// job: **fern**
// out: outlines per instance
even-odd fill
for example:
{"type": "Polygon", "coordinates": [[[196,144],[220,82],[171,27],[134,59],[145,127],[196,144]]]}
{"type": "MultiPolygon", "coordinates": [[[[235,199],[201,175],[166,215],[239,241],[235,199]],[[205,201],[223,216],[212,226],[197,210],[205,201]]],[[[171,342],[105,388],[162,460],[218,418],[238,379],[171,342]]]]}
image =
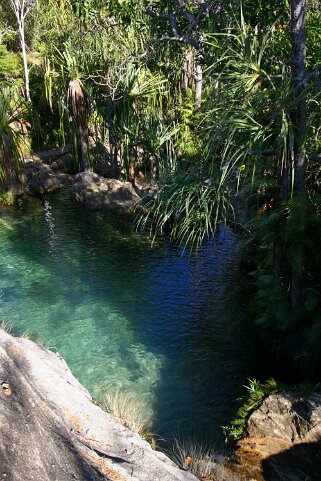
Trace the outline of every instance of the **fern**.
{"type": "Polygon", "coordinates": [[[267,396],[281,389],[284,386],[271,377],[264,383],[263,383],[256,379],[248,379],[248,385],[244,386],[246,392],[242,397],[237,400],[239,407],[234,418],[229,425],[223,427],[223,431],[225,435],[225,442],[234,442],[242,438],[246,435],[246,429],[247,421],[252,412],[259,407],[267,396]]]}

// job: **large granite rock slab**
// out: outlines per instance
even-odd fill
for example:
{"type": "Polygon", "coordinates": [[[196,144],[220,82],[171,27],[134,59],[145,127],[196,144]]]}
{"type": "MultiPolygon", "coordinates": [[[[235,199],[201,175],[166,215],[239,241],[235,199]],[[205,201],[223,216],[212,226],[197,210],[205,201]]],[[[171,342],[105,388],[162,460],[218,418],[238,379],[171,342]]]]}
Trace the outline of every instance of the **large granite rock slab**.
{"type": "Polygon", "coordinates": [[[193,475],[180,469],[162,453],[153,450],[148,443],[122,425],[109,414],[93,403],[91,397],[84,387],[74,378],[64,360],[57,354],[49,351],[26,339],[13,337],[0,328],[0,479],[10,481],[185,481],[197,481],[193,475]]]}
{"type": "Polygon", "coordinates": [[[279,438],[289,442],[303,441],[316,441],[321,440],[321,395],[317,393],[312,393],[308,395],[302,395],[292,392],[283,392],[273,394],[266,398],[260,407],[248,418],[247,429],[249,437],[270,437],[279,438]]]}
{"type": "Polygon", "coordinates": [[[73,188],[75,198],[90,210],[103,210],[120,214],[128,214],[132,213],[139,203],[140,198],[133,187],[129,182],[124,182],[114,179],[106,179],[92,172],[81,172],[75,176],[73,188]]]}

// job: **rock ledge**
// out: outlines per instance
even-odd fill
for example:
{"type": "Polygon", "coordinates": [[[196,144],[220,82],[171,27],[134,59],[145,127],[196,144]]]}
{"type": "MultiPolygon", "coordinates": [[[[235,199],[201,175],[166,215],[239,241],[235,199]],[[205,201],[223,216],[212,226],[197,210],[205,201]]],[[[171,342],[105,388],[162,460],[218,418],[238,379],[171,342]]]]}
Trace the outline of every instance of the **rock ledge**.
{"type": "Polygon", "coordinates": [[[189,481],[197,481],[192,474],[182,471],[162,453],[153,450],[148,443],[122,425],[110,415],[94,404],[88,392],[73,376],[64,360],[58,355],[45,349],[26,339],[13,337],[0,328],[0,479],[14,481],[189,481]]]}
{"type": "Polygon", "coordinates": [[[240,480],[271,481],[321,481],[320,465],[321,461],[321,395],[317,393],[306,394],[294,392],[280,392],[272,394],[264,400],[262,404],[248,419],[247,428],[248,437],[238,442],[237,448],[233,454],[231,462],[233,472],[238,475],[240,480]]]}

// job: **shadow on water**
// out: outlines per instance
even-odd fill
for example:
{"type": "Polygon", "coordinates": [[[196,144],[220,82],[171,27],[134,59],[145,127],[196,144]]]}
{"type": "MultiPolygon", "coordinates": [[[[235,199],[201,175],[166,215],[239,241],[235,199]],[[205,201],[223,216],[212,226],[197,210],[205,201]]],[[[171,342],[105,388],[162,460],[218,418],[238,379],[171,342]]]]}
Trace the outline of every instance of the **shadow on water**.
{"type": "Polygon", "coordinates": [[[118,387],[126,390],[137,391],[139,399],[146,403],[155,416],[152,430],[167,439],[176,436],[211,442],[220,438],[221,425],[229,421],[234,409],[234,401],[247,377],[254,376],[256,355],[243,311],[237,260],[237,239],[227,230],[222,230],[216,252],[208,245],[199,256],[180,255],[166,241],[160,241],[152,249],[148,239],[134,232],[130,222],[110,215],[88,212],[66,198],[57,195],[49,199],[25,201],[16,213],[1,215],[0,220],[8,225],[1,235],[0,249],[2,272],[1,288],[4,294],[0,301],[2,315],[16,323],[18,332],[34,329],[45,342],[53,342],[79,380],[98,398],[105,389],[118,387]]]}
{"type": "Polygon", "coordinates": [[[176,338],[168,341],[171,352],[164,361],[155,394],[154,410],[156,417],[155,428],[166,434],[165,438],[189,439],[193,443],[204,444],[214,444],[219,448],[223,447],[222,425],[227,424],[230,420],[236,405],[235,400],[242,394],[242,386],[247,378],[257,375],[256,363],[257,355],[254,339],[244,313],[244,300],[241,296],[243,286],[239,284],[240,278],[237,261],[237,241],[230,232],[222,232],[220,238],[221,243],[217,247],[211,264],[210,258],[211,252],[205,251],[200,259],[191,259],[191,275],[194,297],[190,299],[190,305],[184,305],[176,338]],[[166,412],[172,412],[172,418],[168,419],[166,412]],[[175,398],[170,397],[175,391],[175,398]],[[180,389],[175,388],[180,384],[180,389]]]}

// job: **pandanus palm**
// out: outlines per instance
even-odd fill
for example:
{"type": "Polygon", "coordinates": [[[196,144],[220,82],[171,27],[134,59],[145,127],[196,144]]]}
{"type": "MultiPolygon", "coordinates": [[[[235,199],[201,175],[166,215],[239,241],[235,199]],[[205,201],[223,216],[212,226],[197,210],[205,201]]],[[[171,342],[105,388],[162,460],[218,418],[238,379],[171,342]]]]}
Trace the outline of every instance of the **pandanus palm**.
{"type": "Polygon", "coordinates": [[[45,62],[46,68],[45,77],[46,97],[51,108],[54,109],[53,100],[57,98],[58,108],[61,118],[61,125],[65,125],[65,116],[68,111],[69,122],[76,137],[76,149],[79,162],[83,171],[87,171],[90,169],[88,153],[88,128],[90,109],[90,105],[89,96],[81,80],[81,76],[79,72],[80,66],[76,59],[77,55],[73,51],[70,45],[65,45],[65,49],[62,53],[57,50],[52,53],[51,59],[47,58],[45,62]],[[65,86],[68,85],[67,92],[65,86]]]}
{"type": "Polygon", "coordinates": [[[4,89],[0,94],[0,176],[1,190],[14,190],[17,186],[19,178],[19,169],[22,159],[21,151],[20,147],[22,134],[21,127],[21,123],[23,114],[23,110],[15,98],[15,94],[12,90],[4,89]]]}
{"type": "Polygon", "coordinates": [[[88,154],[88,128],[89,106],[89,98],[87,93],[79,79],[73,79],[75,80],[70,80],[68,90],[68,105],[71,118],[74,123],[77,141],[78,157],[83,171],[89,171],[90,169],[88,154]]]}

